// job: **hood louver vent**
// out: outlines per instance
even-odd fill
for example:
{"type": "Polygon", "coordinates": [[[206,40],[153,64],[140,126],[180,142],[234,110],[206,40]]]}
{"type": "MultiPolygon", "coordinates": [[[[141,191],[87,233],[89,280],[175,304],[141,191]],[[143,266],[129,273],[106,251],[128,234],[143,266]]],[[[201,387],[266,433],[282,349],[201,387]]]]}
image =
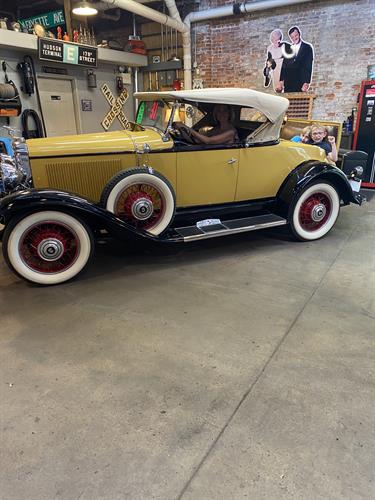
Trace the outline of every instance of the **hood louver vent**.
{"type": "Polygon", "coordinates": [[[99,201],[102,190],[112,176],[121,170],[123,167],[120,159],[109,159],[105,160],[95,161],[69,162],[47,163],[45,166],[49,186],[53,186],[54,188],[72,192],[94,201],[99,201]]]}

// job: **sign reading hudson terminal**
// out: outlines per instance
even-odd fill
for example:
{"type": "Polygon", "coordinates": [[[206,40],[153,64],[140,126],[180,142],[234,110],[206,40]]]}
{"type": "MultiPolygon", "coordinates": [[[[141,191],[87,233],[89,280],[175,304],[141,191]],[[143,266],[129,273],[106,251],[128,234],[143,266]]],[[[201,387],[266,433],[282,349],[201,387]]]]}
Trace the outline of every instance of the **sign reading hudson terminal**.
{"type": "Polygon", "coordinates": [[[63,42],[58,40],[38,38],[39,59],[44,60],[89,67],[97,67],[97,48],[73,43],[63,42]]]}

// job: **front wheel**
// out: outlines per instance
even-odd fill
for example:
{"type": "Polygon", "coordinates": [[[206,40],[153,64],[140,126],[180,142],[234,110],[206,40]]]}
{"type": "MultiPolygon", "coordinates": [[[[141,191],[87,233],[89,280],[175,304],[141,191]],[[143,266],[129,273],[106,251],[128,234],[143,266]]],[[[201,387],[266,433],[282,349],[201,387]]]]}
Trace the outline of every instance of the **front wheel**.
{"type": "Polygon", "coordinates": [[[316,240],[323,237],[331,230],[335,223],[339,214],[340,206],[340,198],[336,189],[330,183],[321,181],[307,187],[292,204],[289,213],[289,220],[292,232],[297,239],[303,241],[307,241],[316,240]]]}
{"type": "Polygon", "coordinates": [[[74,277],[83,270],[90,258],[93,250],[93,235],[89,227],[77,218],[63,212],[53,211],[42,211],[30,214],[10,222],[5,229],[2,247],[5,260],[10,268],[18,275],[24,279],[37,284],[46,285],[52,285],[62,283],[74,277]]]}

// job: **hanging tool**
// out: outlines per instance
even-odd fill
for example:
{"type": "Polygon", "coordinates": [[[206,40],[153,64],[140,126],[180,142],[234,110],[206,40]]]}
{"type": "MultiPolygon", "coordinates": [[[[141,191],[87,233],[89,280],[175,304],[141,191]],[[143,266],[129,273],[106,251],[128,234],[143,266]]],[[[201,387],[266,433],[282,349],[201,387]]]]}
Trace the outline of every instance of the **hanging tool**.
{"type": "Polygon", "coordinates": [[[21,72],[23,80],[23,87],[20,87],[22,91],[30,96],[35,93],[34,92],[34,79],[32,69],[30,64],[28,61],[24,60],[23,62],[18,63],[17,68],[21,72]]]}
{"type": "Polygon", "coordinates": [[[4,60],[2,63],[2,68],[5,74],[4,78],[6,83],[0,85],[0,116],[8,117],[20,115],[22,109],[22,105],[19,97],[19,93],[17,88],[13,81],[8,78],[7,71],[7,64],[4,60]]]}
{"type": "Polygon", "coordinates": [[[26,139],[35,138],[39,138],[44,137],[43,125],[40,119],[38,114],[35,110],[31,109],[27,109],[23,111],[21,118],[22,122],[23,136],[26,139]],[[31,129],[29,125],[30,119],[34,122],[34,128],[31,129]]]}

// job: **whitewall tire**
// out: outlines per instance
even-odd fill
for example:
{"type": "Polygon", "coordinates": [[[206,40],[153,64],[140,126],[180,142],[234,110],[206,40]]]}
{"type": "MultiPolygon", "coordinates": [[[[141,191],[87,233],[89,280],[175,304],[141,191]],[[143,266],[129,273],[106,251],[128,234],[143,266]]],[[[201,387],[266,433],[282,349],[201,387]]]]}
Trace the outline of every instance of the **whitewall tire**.
{"type": "Polygon", "coordinates": [[[292,231],[295,237],[302,241],[307,241],[316,240],[323,237],[331,230],[335,223],[339,214],[340,206],[340,198],[336,189],[330,183],[321,181],[307,187],[293,204],[290,211],[289,220],[292,231]]]}
{"type": "Polygon", "coordinates": [[[173,189],[168,180],[156,172],[146,168],[136,168],[121,172],[111,179],[103,191],[101,198],[101,203],[106,209],[114,214],[137,229],[146,231],[153,235],[159,235],[169,226],[173,218],[175,211],[175,197],[173,189]]]}
{"type": "Polygon", "coordinates": [[[88,262],[92,254],[93,246],[93,240],[92,231],[81,221],[69,214],[57,211],[42,211],[27,215],[12,222],[6,227],[3,242],[3,251],[4,257],[10,268],[21,277],[31,282],[44,285],[52,285],[62,283],[71,279],[81,272],[88,262]]]}

